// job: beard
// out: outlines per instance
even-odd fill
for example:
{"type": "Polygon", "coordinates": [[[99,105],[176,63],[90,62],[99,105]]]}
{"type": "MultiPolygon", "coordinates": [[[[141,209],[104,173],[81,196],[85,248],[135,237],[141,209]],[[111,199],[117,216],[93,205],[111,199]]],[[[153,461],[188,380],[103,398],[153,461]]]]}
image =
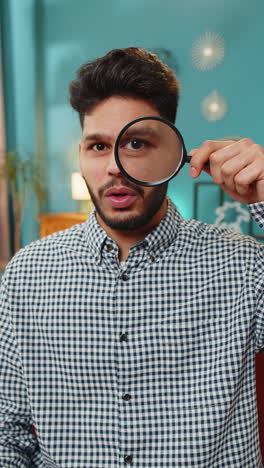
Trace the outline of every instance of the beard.
{"type": "Polygon", "coordinates": [[[112,229],[126,231],[140,229],[147,225],[153,218],[159,210],[167,194],[168,182],[152,188],[148,193],[145,193],[143,189],[139,186],[130,182],[125,179],[113,179],[102,187],[101,188],[98,193],[98,198],[93,192],[84,177],[83,177],[96,211],[106,225],[112,229]],[[136,215],[130,214],[125,214],[126,208],[115,209],[120,213],[124,212],[122,219],[120,216],[114,217],[107,216],[104,212],[101,206],[100,199],[105,191],[110,188],[121,184],[133,190],[141,196],[144,201],[144,210],[140,213],[136,215]]]}

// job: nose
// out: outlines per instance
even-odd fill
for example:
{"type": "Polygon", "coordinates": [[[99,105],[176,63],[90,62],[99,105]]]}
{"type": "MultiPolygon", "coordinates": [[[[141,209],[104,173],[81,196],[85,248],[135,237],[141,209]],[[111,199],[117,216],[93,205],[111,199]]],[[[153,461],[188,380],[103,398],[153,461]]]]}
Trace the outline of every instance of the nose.
{"type": "Polygon", "coordinates": [[[109,157],[107,165],[107,170],[108,174],[116,176],[120,176],[122,175],[119,168],[118,167],[116,163],[114,151],[114,147],[109,155],[109,157]]]}

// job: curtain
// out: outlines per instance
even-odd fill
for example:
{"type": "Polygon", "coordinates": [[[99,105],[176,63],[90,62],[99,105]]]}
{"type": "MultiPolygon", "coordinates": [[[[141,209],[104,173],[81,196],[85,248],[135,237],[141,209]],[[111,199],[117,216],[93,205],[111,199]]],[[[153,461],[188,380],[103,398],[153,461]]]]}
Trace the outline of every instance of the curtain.
{"type": "MultiPolygon", "coordinates": [[[[9,219],[8,198],[7,181],[2,177],[0,175],[0,269],[4,266],[11,257],[10,244],[9,219]]],[[[5,158],[6,145],[5,138],[4,108],[3,90],[2,73],[2,67],[1,54],[0,57],[0,174],[1,174],[5,158]]]]}

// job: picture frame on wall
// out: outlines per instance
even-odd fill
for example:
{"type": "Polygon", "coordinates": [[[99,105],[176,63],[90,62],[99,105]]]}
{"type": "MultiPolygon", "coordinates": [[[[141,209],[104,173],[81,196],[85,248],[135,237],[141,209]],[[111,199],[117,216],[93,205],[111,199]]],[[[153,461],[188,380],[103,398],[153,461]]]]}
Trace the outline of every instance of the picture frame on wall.
{"type": "Polygon", "coordinates": [[[215,224],[221,227],[226,227],[231,230],[243,233],[243,234],[251,236],[264,243],[264,235],[261,229],[249,214],[247,206],[232,200],[219,186],[212,182],[196,182],[194,185],[194,203],[193,207],[194,219],[205,222],[209,224],[215,224]],[[235,226],[239,227],[236,230],[235,226]]]}

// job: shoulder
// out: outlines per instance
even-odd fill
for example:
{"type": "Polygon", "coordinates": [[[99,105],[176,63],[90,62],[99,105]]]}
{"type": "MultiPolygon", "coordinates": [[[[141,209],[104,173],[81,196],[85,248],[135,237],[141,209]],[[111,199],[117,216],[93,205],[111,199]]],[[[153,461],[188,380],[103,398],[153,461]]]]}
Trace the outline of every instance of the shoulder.
{"type": "Polygon", "coordinates": [[[42,266],[46,263],[55,261],[56,258],[64,257],[70,254],[77,255],[84,252],[85,247],[87,250],[87,243],[85,239],[84,231],[86,222],[75,225],[68,229],[57,232],[38,240],[32,242],[17,252],[6,267],[6,274],[10,273],[13,271],[17,271],[22,268],[26,268],[34,266],[42,266]]]}
{"type": "Polygon", "coordinates": [[[221,228],[211,224],[195,220],[184,220],[181,224],[181,229],[180,234],[188,239],[189,242],[200,247],[206,247],[211,246],[220,249],[226,248],[231,249],[238,249],[250,250],[254,252],[260,251],[264,253],[264,245],[251,236],[221,228]]]}

